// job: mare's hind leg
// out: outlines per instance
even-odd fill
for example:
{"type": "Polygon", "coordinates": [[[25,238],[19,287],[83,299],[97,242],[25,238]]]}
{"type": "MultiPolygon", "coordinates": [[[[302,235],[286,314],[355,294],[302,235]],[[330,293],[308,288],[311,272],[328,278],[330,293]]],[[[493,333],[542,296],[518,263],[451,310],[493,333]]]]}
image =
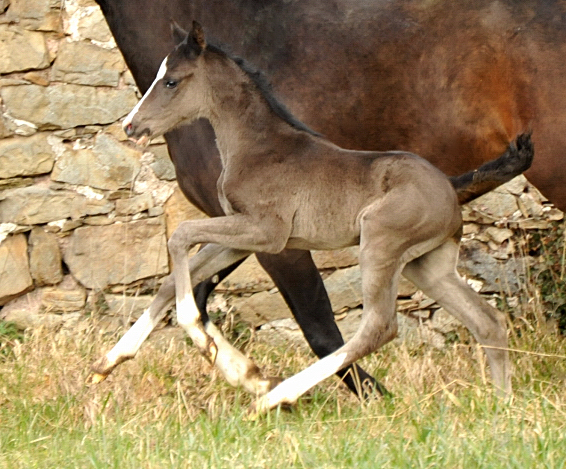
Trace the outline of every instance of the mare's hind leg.
{"type": "Polygon", "coordinates": [[[493,383],[503,393],[511,393],[511,375],[509,359],[507,348],[507,333],[504,315],[490,305],[464,281],[456,271],[459,243],[451,239],[432,251],[408,263],[403,271],[403,275],[410,280],[428,296],[435,300],[451,314],[461,321],[471,332],[479,343],[483,346],[490,366],[493,383]]]}

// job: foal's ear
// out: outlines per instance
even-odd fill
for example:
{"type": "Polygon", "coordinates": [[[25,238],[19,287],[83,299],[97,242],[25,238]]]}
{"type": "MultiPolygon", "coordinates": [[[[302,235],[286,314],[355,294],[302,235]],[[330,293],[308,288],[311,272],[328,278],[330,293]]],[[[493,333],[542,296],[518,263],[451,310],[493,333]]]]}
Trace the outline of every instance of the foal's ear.
{"type": "Polygon", "coordinates": [[[192,28],[191,32],[189,33],[189,37],[193,40],[195,45],[199,47],[202,52],[206,47],[206,42],[204,32],[202,27],[197,21],[193,21],[192,28]]]}
{"type": "Polygon", "coordinates": [[[171,20],[170,24],[172,37],[175,44],[176,45],[180,44],[182,42],[186,39],[188,34],[177,22],[172,19],[171,20]]]}

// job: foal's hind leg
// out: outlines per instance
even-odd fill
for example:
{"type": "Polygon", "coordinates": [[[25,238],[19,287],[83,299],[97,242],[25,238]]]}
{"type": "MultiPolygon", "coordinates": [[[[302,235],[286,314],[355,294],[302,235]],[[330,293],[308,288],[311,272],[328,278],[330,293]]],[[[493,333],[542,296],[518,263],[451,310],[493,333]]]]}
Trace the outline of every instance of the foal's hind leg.
{"type": "Polygon", "coordinates": [[[472,333],[476,339],[484,348],[490,366],[493,383],[502,393],[511,393],[511,375],[509,359],[507,348],[507,334],[504,315],[490,305],[464,281],[456,271],[459,244],[452,238],[434,250],[407,264],[403,272],[404,276],[410,280],[427,295],[436,301],[450,313],[462,322],[472,333]]]}
{"type": "Polygon", "coordinates": [[[251,414],[255,415],[264,412],[281,404],[294,404],[298,398],[315,385],[377,349],[395,337],[397,330],[397,323],[395,309],[396,289],[400,272],[400,268],[393,268],[383,272],[384,276],[374,286],[381,291],[379,305],[364,306],[362,320],[355,335],[343,346],[305,369],[284,381],[264,396],[260,398],[252,405],[251,414]]]}
{"type": "MultiPolygon", "coordinates": [[[[309,251],[287,249],[276,255],[262,254],[256,254],[259,261],[273,279],[290,308],[306,339],[311,348],[319,358],[326,356],[344,345],[344,341],[335,321],[331,305],[322,280],[314,264],[309,251]]],[[[377,381],[358,365],[353,365],[342,370],[337,373],[349,389],[360,397],[367,398],[373,396],[376,391],[383,395],[388,393],[384,386],[377,381]]]]}
{"type": "MultiPolygon", "coordinates": [[[[362,274],[363,312],[362,320],[355,334],[344,346],[310,366],[306,369],[286,380],[256,402],[252,409],[254,413],[263,412],[283,403],[293,404],[299,397],[316,384],[359,359],[376,350],[394,338],[397,333],[396,300],[398,283],[401,271],[406,262],[437,246],[443,239],[433,235],[429,236],[423,235],[424,241],[416,242],[406,238],[402,226],[398,229],[382,229],[374,224],[362,227],[362,238],[360,248],[360,266],[362,274]]],[[[378,211],[375,218],[379,217],[378,211]]]]}

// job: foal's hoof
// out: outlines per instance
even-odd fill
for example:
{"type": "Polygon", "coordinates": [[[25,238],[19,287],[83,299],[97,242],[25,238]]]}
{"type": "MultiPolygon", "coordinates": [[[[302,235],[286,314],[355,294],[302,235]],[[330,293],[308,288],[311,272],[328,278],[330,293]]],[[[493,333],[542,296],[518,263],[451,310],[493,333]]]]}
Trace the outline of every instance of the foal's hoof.
{"type": "Polygon", "coordinates": [[[293,411],[295,403],[290,403],[286,401],[279,402],[274,404],[269,403],[269,400],[263,397],[257,400],[251,404],[247,412],[246,420],[256,420],[262,415],[267,414],[271,410],[279,406],[282,410],[289,411],[293,411]]]}
{"type": "Polygon", "coordinates": [[[90,373],[86,380],[86,384],[89,385],[95,385],[100,383],[106,379],[108,375],[109,374],[103,374],[97,373],[91,372],[93,373],[90,373]]]}
{"type": "Polygon", "coordinates": [[[260,372],[256,366],[257,374],[257,379],[252,385],[251,390],[250,388],[251,393],[257,396],[263,396],[268,393],[283,381],[283,379],[278,377],[263,377],[260,372]]]}
{"type": "Polygon", "coordinates": [[[100,383],[105,380],[108,376],[114,369],[118,364],[110,364],[106,356],[99,359],[91,365],[91,372],[86,380],[86,385],[94,385],[100,383]]]}
{"type": "Polygon", "coordinates": [[[207,346],[199,350],[201,354],[212,366],[215,364],[218,353],[218,349],[216,344],[212,338],[208,337],[208,341],[207,346]]]}
{"type": "Polygon", "coordinates": [[[250,405],[246,415],[245,420],[254,421],[258,419],[262,415],[268,412],[271,408],[265,406],[262,402],[261,398],[250,405]]]}
{"type": "Polygon", "coordinates": [[[273,389],[277,386],[284,381],[284,379],[280,377],[268,377],[264,379],[268,382],[268,387],[267,392],[271,391],[273,389]]]}

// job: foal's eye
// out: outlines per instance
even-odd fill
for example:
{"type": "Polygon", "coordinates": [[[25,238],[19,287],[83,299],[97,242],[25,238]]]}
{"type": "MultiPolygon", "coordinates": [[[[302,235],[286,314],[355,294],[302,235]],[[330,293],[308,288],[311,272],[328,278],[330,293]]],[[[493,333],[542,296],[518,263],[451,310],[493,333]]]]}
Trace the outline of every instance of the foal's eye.
{"type": "Polygon", "coordinates": [[[178,82],[174,80],[167,80],[165,83],[166,88],[170,89],[174,89],[177,86],[178,82]]]}

